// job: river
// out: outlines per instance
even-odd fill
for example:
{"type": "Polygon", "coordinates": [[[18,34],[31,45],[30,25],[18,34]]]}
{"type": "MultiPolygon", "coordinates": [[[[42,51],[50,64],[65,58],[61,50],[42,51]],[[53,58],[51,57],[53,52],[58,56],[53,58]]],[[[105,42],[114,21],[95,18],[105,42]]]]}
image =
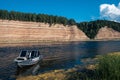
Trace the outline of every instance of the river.
{"type": "Polygon", "coordinates": [[[120,52],[120,41],[83,41],[79,42],[72,42],[65,44],[61,43],[61,44],[46,45],[47,43],[44,45],[45,44],[39,45],[38,43],[38,45],[19,47],[8,47],[10,46],[4,47],[0,47],[0,80],[14,80],[17,78],[15,77],[22,76],[34,75],[51,70],[60,69],[66,69],[71,68],[77,65],[82,65],[84,64],[81,60],[85,58],[92,58],[96,56],[97,55],[101,55],[113,52],[120,52]],[[17,67],[13,61],[19,54],[19,52],[22,50],[40,50],[41,54],[45,57],[44,58],[42,62],[33,66],[24,68],[17,68],[17,67]]]}

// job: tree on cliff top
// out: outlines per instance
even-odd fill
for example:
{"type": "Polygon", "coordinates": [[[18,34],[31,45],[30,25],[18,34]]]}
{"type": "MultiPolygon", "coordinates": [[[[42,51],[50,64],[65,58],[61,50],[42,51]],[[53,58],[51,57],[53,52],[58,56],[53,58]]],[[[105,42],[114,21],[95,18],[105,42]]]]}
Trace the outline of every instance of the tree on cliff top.
{"type": "Polygon", "coordinates": [[[74,19],[69,19],[68,22],[69,25],[76,25],[76,23],[74,19]]]}
{"type": "Polygon", "coordinates": [[[16,20],[23,21],[29,21],[38,22],[42,22],[52,24],[57,24],[55,23],[66,25],[74,25],[76,23],[74,19],[70,19],[70,20],[65,17],[60,16],[56,16],[44,14],[40,14],[30,13],[25,13],[13,11],[10,11],[10,12],[6,10],[0,10],[0,19],[16,20]]]}

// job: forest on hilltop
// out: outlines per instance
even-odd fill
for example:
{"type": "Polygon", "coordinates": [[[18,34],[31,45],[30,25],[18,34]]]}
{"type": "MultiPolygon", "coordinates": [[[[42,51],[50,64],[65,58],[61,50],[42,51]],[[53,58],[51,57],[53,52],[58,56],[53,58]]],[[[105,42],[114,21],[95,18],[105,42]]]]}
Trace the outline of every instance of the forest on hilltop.
{"type": "Polygon", "coordinates": [[[104,27],[106,26],[115,30],[119,32],[120,32],[120,23],[115,22],[113,21],[103,20],[99,20],[87,22],[82,22],[78,23],[73,19],[68,19],[65,17],[60,16],[56,16],[44,14],[27,13],[13,11],[1,10],[0,11],[0,19],[7,20],[14,20],[25,21],[40,22],[49,23],[50,25],[52,24],[56,24],[71,25],[77,25],[77,27],[83,31],[90,39],[94,39],[98,32],[100,28],[104,27]]]}
{"type": "Polygon", "coordinates": [[[67,19],[66,17],[58,16],[49,15],[45,14],[41,14],[29,13],[18,12],[14,11],[0,10],[0,19],[14,20],[25,21],[40,22],[49,23],[51,25],[52,24],[56,24],[71,25],[75,25],[76,23],[74,19],[67,19]]]}
{"type": "Polygon", "coordinates": [[[120,23],[115,22],[113,21],[101,20],[97,20],[95,21],[85,22],[77,23],[78,28],[82,30],[90,39],[94,39],[98,32],[100,28],[107,26],[109,28],[111,28],[119,32],[120,32],[120,23]]]}

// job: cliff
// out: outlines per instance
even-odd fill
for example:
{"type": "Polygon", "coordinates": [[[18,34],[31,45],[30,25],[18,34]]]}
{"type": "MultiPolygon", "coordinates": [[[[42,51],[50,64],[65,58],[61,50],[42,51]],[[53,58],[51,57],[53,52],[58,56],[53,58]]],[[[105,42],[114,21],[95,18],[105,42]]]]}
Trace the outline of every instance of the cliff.
{"type": "Polygon", "coordinates": [[[7,20],[0,20],[0,42],[8,43],[15,42],[15,43],[20,42],[32,42],[47,41],[75,41],[88,40],[88,38],[82,31],[77,28],[77,26],[64,26],[60,24],[51,25],[51,26],[48,24],[37,22],[31,22],[17,21],[9,20],[11,21],[7,20]]]}
{"type": "Polygon", "coordinates": [[[116,31],[111,28],[109,28],[106,26],[102,28],[98,31],[98,33],[95,38],[96,39],[110,39],[108,40],[116,39],[120,39],[120,32],[116,31]]]}

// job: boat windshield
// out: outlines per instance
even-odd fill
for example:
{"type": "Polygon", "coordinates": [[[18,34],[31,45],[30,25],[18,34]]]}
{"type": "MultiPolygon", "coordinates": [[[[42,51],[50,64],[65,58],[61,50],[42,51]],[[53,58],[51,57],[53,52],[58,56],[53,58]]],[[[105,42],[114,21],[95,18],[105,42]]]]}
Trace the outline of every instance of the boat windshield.
{"type": "Polygon", "coordinates": [[[27,51],[22,51],[20,55],[20,57],[26,57],[27,51]]]}
{"type": "Polygon", "coordinates": [[[32,51],[31,54],[31,58],[37,57],[37,53],[39,52],[36,51],[32,51]]]}

